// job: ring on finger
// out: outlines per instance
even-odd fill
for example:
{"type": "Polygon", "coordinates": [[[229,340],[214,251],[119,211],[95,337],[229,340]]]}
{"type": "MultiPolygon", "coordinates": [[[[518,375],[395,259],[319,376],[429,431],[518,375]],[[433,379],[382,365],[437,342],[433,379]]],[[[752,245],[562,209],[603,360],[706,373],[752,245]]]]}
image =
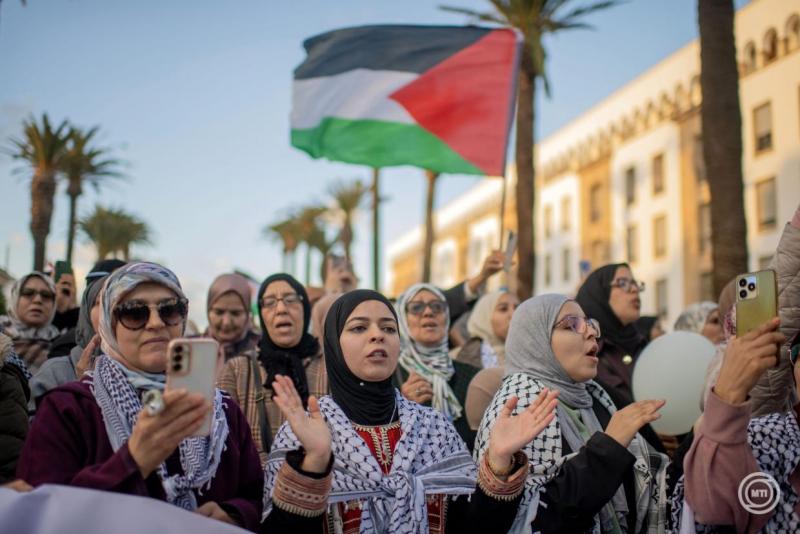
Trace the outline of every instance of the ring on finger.
{"type": "Polygon", "coordinates": [[[155,416],[163,412],[165,406],[161,392],[156,389],[150,389],[145,392],[142,399],[145,409],[150,416],[155,416]]]}

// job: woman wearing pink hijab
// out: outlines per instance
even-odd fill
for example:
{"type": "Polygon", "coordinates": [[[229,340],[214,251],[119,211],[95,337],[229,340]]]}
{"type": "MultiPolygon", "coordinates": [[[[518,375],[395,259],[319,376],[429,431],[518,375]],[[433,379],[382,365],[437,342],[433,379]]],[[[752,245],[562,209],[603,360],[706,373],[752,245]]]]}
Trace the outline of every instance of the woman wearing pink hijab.
{"type": "Polygon", "coordinates": [[[205,333],[205,337],[211,337],[221,344],[225,352],[225,362],[234,357],[249,353],[255,349],[258,344],[259,336],[253,326],[251,307],[251,289],[248,280],[239,274],[232,273],[218,276],[211,285],[208,293],[207,306],[208,328],[205,333]]]}

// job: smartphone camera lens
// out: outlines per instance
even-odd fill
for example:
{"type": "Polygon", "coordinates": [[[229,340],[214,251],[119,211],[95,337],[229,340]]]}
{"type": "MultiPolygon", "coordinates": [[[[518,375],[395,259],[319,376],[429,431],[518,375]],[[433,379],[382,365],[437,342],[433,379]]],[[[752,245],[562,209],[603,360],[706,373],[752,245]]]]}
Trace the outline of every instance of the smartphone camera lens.
{"type": "Polygon", "coordinates": [[[739,294],[742,299],[746,298],[748,294],[746,290],[741,290],[739,294]]]}
{"type": "Polygon", "coordinates": [[[176,345],[174,349],[174,351],[177,355],[178,354],[183,352],[183,346],[181,345],[176,345]]]}
{"type": "Polygon", "coordinates": [[[178,353],[176,353],[173,358],[176,363],[182,361],[182,355],[178,353]]]}
{"type": "Polygon", "coordinates": [[[744,287],[746,286],[747,282],[744,278],[743,278],[739,280],[739,286],[743,288],[744,287]]]}
{"type": "Polygon", "coordinates": [[[756,287],[755,283],[751,283],[748,285],[748,289],[751,291],[755,291],[756,287]]]}
{"type": "Polygon", "coordinates": [[[176,372],[180,372],[182,369],[182,365],[179,363],[175,363],[173,366],[173,371],[176,372]]]}

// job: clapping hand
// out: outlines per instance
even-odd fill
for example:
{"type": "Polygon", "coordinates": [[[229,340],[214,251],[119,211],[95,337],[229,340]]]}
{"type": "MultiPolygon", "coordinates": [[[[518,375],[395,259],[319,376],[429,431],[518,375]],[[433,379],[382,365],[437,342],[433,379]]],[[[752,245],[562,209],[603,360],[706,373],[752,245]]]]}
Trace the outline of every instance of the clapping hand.
{"type": "Polygon", "coordinates": [[[555,409],[557,402],[558,391],[545,388],[531,405],[516,416],[511,415],[518,402],[518,397],[512,397],[506,401],[490,432],[489,445],[487,452],[490,466],[504,467],[511,464],[512,456],[525,445],[531,442],[543,429],[549,425],[555,416],[555,409]]]}
{"type": "Polygon", "coordinates": [[[277,374],[272,386],[275,393],[273,398],[306,452],[301,468],[304,471],[316,473],[324,473],[330,460],[332,445],[331,433],[325,420],[320,411],[316,396],[310,396],[308,400],[308,414],[304,409],[300,398],[291,379],[277,374]]]}

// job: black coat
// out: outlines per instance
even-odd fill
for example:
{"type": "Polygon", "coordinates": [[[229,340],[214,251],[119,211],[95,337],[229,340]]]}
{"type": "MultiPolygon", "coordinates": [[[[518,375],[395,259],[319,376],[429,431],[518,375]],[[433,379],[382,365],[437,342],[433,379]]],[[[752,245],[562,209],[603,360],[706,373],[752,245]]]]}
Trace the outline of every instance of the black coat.
{"type": "Polygon", "coordinates": [[[25,377],[21,369],[15,365],[0,361],[0,423],[0,484],[14,480],[17,464],[24,441],[28,431],[28,418],[27,405],[31,394],[25,377]]]}
{"type": "MultiPolygon", "coordinates": [[[[633,468],[635,457],[624,447],[605,433],[596,432],[575,456],[565,462],[557,476],[546,485],[533,525],[535,531],[544,533],[585,532],[592,530],[594,518],[613,497],[620,485],[624,487],[630,512],[627,517],[628,532],[634,532],[636,523],[635,482],[633,468]]],[[[602,428],[606,428],[612,415],[594,398],[593,410],[602,428]]],[[[562,435],[562,454],[567,455],[573,452],[562,435]]]]}

